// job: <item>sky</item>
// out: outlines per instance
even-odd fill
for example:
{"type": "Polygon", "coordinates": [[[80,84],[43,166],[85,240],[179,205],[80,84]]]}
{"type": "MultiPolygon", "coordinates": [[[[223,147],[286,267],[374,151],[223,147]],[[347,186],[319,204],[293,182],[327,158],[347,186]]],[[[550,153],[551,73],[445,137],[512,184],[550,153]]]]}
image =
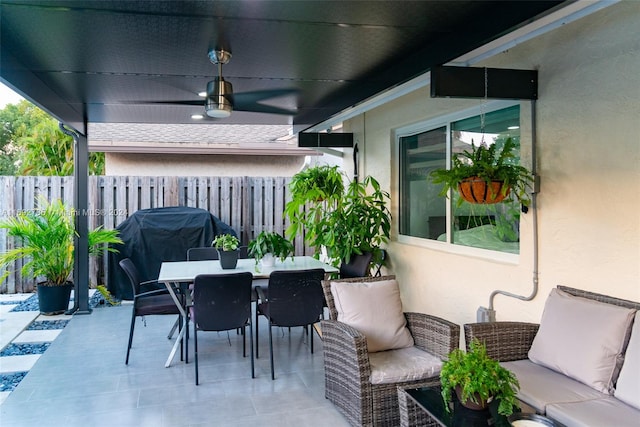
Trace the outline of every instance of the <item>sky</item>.
{"type": "Polygon", "coordinates": [[[4,108],[8,104],[17,104],[23,98],[8,87],[1,83],[0,84],[0,109],[4,108]]]}

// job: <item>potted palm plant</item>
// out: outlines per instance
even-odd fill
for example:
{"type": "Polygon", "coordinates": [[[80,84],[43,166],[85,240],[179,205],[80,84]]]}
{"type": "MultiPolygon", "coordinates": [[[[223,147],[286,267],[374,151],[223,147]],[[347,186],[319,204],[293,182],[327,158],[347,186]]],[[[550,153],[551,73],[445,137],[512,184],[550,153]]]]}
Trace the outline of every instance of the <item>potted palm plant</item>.
{"type": "Polygon", "coordinates": [[[518,402],[516,396],[519,385],[517,378],[513,373],[500,365],[498,361],[488,356],[485,346],[476,339],[471,342],[467,352],[457,348],[449,354],[447,361],[443,364],[440,375],[442,396],[448,411],[452,397],[452,392],[455,392],[461,404],[469,409],[483,409],[494,399],[499,400],[498,413],[507,416],[513,413],[514,408],[518,409],[518,402]]]}
{"type": "Polygon", "coordinates": [[[470,151],[466,150],[454,157],[453,156],[451,169],[440,169],[432,171],[430,175],[434,184],[442,183],[443,187],[440,194],[444,196],[448,194],[449,189],[457,190],[460,194],[459,205],[463,202],[486,204],[498,203],[509,197],[516,198],[523,206],[528,206],[530,202],[528,191],[530,185],[533,181],[533,176],[526,168],[517,164],[515,151],[517,147],[513,138],[509,137],[504,142],[500,151],[498,142],[489,145],[481,144],[476,147],[473,143],[470,151]]]}
{"type": "Polygon", "coordinates": [[[280,258],[282,262],[283,260],[294,252],[294,247],[292,243],[281,235],[274,232],[263,231],[258,234],[254,240],[250,241],[248,247],[249,253],[253,255],[256,261],[256,265],[260,260],[263,266],[273,266],[276,258],[280,258]]]}
{"type": "Polygon", "coordinates": [[[237,264],[239,253],[239,239],[234,235],[228,234],[217,235],[212,244],[218,251],[221,267],[224,269],[234,269],[237,264]]]}
{"type": "MultiPolygon", "coordinates": [[[[40,312],[47,315],[60,314],[68,309],[70,295],[73,285],[71,279],[74,263],[74,238],[76,234],[73,219],[74,212],[65,206],[61,200],[55,200],[50,203],[40,197],[38,209],[31,211],[23,211],[12,217],[0,222],[0,228],[6,229],[9,236],[15,237],[19,246],[0,255],[0,266],[7,268],[0,281],[4,280],[11,272],[8,267],[20,259],[24,261],[21,271],[22,276],[29,275],[45,279],[37,283],[37,290],[40,312]]],[[[108,230],[98,227],[88,233],[89,252],[90,256],[100,256],[105,250],[115,252],[111,245],[124,243],[118,236],[119,230],[108,230]]]]}

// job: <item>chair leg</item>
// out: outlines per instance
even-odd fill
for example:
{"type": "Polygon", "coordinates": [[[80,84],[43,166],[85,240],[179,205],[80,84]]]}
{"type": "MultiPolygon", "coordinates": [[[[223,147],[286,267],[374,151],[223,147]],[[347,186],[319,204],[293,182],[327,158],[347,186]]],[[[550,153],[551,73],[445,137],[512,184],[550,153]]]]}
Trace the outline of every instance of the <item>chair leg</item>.
{"type": "Polygon", "coordinates": [[[253,349],[253,334],[252,329],[253,331],[251,320],[249,316],[249,335],[250,349],[251,355],[250,353],[251,361],[251,370],[252,378],[255,378],[254,356],[253,349]]]}
{"type": "MultiPolygon", "coordinates": [[[[310,344],[311,354],[315,353],[314,352],[314,345],[313,334],[313,330],[311,330],[309,334],[310,340],[310,344]]],[[[305,330],[310,327],[310,328],[314,328],[313,327],[312,325],[309,325],[305,327],[305,330]]]]}
{"type": "MultiPolygon", "coordinates": [[[[241,327],[243,328],[238,328],[242,330],[241,335],[242,333],[243,345],[243,358],[246,357],[246,326],[241,327]]],[[[237,328],[236,330],[238,330],[237,328]]]]}
{"type": "Polygon", "coordinates": [[[185,350],[185,364],[188,364],[188,351],[189,333],[190,325],[190,321],[187,317],[186,326],[185,337],[183,343],[185,350]]]}
{"type": "MultiPolygon", "coordinates": [[[[185,346],[184,348],[185,343],[183,339],[180,344],[180,360],[182,361],[184,360],[185,350],[185,346]]],[[[181,315],[178,315],[178,330],[181,332],[183,324],[183,319],[181,315]]]]}
{"type": "Polygon", "coordinates": [[[269,323],[269,336],[270,354],[271,374],[272,380],[274,380],[275,379],[274,368],[273,343],[272,340],[272,328],[270,319],[268,319],[269,323]]]}
{"type": "Polygon", "coordinates": [[[199,381],[198,362],[198,351],[197,330],[197,325],[194,324],[194,349],[195,369],[195,381],[196,385],[199,385],[199,381]]]}
{"type": "Polygon", "coordinates": [[[255,351],[255,355],[256,359],[259,358],[259,342],[258,344],[259,336],[259,329],[258,314],[257,309],[256,307],[255,318],[255,326],[256,324],[255,333],[256,337],[255,340],[256,346],[255,351]]]}
{"type": "Polygon", "coordinates": [[[132,346],[132,341],[134,332],[136,316],[135,315],[135,310],[132,314],[131,324],[130,327],[130,331],[127,350],[125,364],[128,365],[130,350],[132,346]]]}

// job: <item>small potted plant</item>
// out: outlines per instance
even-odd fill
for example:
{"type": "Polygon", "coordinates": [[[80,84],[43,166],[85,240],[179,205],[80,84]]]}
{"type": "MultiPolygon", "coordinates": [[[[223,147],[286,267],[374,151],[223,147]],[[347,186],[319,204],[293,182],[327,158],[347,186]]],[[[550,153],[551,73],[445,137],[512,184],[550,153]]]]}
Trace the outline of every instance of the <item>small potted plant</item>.
{"type": "Polygon", "coordinates": [[[467,352],[460,349],[456,349],[450,353],[447,361],[443,364],[440,375],[442,396],[448,411],[452,397],[452,392],[456,393],[461,404],[471,409],[483,409],[494,399],[498,400],[498,413],[507,416],[512,414],[514,409],[519,407],[516,395],[519,385],[517,378],[512,372],[501,366],[499,362],[489,357],[485,346],[476,339],[471,342],[467,352]]]}
{"type": "Polygon", "coordinates": [[[487,204],[498,203],[509,197],[517,199],[522,205],[527,206],[531,203],[528,190],[533,180],[532,174],[524,167],[515,162],[516,156],[514,152],[517,143],[510,137],[505,140],[501,150],[499,150],[499,140],[489,146],[482,144],[476,147],[473,143],[470,151],[466,150],[452,158],[452,168],[435,170],[430,173],[433,183],[442,183],[443,187],[440,194],[446,197],[449,189],[457,190],[460,194],[459,205],[463,202],[487,204]]]}
{"type": "MultiPolygon", "coordinates": [[[[6,229],[9,236],[15,237],[18,246],[0,255],[0,267],[7,267],[19,260],[25,261],[20,271],[23,276],[28,274],[36,278],[45,278],[36,284],[40,313],[47,315],[60,314],[67,310],[73,285],[71,280],[74,264],[74,238],[76,234],[73,219],[75,213],[64,205],[60,199],[50,203],[42,196],[38,202],[38,209],[20,212],[15,216],[0,222],[0,228],[6,229]]],[[[118,236],[119,230],[107,230],[100,227],[88,232],[89,255],[99,257],[105,250],[117,252],[111,245],[124,243],[118,236]]],[[[9,267],[0,278],[0,283],[11,273],[9,267]]]]}
{"type": "Polygon", "coordinates": [[[238,249],[239,247],[239,241],[237,237],[231,234],[223,234],[218,236],[213,240],[212,244],[218,251],[220,261],[222,269],[234,269],[237,264],[239,253],[238,249]]]}
{"type": "Polygon", "coordinates": [[[261,260],[262,266],[271,267],[275,264],[275,259],[278,258],[283,261],[294,252],[294,247],[292,243],[281,235],[274,232],[263,231],[257,235],[255,239],[250,242],[248,246],[249,253],[253,255],[256,261],[256,265],[261,260]]]}

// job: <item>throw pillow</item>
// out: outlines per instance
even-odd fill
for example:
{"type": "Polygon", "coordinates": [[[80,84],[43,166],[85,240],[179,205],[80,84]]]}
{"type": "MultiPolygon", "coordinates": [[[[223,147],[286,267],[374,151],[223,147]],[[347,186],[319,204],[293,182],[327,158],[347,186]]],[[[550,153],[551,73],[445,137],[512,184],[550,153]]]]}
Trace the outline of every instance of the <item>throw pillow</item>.
{"type": "Polygon", "coordinates": [[[530,360],[566,375],[604,393],[613,393],[613,382],[617,372],[627,332],[634,315],[634,310],[573,296],[554,288],[546,301],[539,329],[528,354],[530,360]]]}
{"type": "Polygon", "coordinates": [[[636,313],[635,319],[629,343],[625,354],[624,361],[617,383],[615,393],[615,397],[640,410],[640,313],[636,313]]]}
{"type": "Polygon", "coordinates": [[[379,281],[358,283],[348,282],[331,282],[331,290],[338,315],[337,320],[353,327],[367,337],[368,352],[375,352],[414,346],[414,342],[410,332],[406,326],[406,319],[403,312],[398,283],[394,280],[383,280],[379,281]]]}

